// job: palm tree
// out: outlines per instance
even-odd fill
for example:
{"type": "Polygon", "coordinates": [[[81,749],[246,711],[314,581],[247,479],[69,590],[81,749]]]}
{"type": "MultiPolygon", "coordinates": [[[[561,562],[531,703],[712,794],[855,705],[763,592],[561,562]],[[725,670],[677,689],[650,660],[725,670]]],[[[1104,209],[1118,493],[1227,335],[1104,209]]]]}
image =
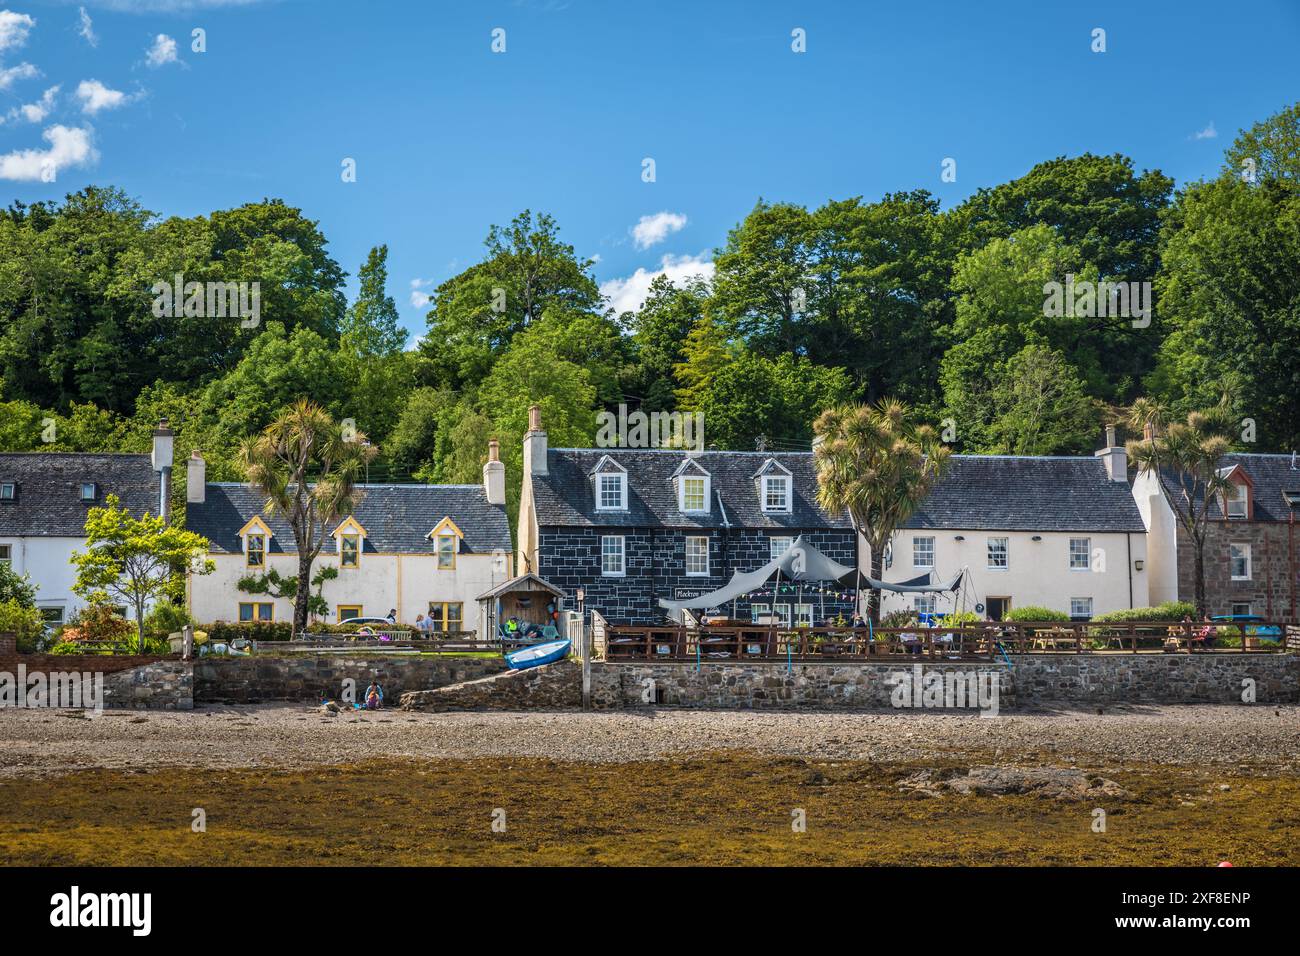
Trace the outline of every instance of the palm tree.
{"type": "MultiPolygon", "coordinates": [[[[915,512],[946,468],[950,453],[932,426],[913,422],[912,410],[902,401],[886,398],[874,405],[848,406],[825,410],[813,425],[817,440],[814,451],[820,505],[831,514],[848,513],[856,534],[865,538],[871,553],[871,578],[881,579],[884,552],[896,530],[915,512]]],[[[874,625],[880,622],[880,599],[873,588],[869,602],[869,616],[874,625]]]]}
{"type": "Polygon", "coordinates": [[[283,410],[263,432],[241,444],[240,456],[250,483],[266,496],[265,513],[283,515],[294,533],[299,565],[295,588],[294,630],[300,631],[306,628],[311,594],[311,567],[332,527],[342,518],[354,512],[364,494],[358,483],[366,466],[378,453],[361,433],[347,433],[321,406],[303,398],[283,410]]]}
{"type": "Polygon", "coordinates": [[[1227,492],[1230,483],[1220,472],[1220,461],[1232,446],[1227,436],[1230,420],[1228,400],[1226,395],[1217,407],[1189,413],[1185,422],[1164,424],[1165,413],[1157,403],[1139,398],[1130,409],[1129,426],[1142,430],[1144,438],[1127,442],[1127,453],[1141,473],[1154,475],[1163,495],[1192,544],[1194,560],[1194,601],[1198,618],[1206,614],[1206,597],[1204,555],[1208,532],[1211,501],[1227,492]]]}

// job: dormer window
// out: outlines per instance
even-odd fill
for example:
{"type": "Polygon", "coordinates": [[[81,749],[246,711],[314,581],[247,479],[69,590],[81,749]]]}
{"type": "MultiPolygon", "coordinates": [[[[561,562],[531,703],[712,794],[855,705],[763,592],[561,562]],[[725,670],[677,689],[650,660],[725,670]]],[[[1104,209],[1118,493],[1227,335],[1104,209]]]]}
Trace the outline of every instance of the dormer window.
{"type": "Polygon", "coordinates": [[[1248,518],[1249,492],[1248,486],[1243,483],[1231,483],[1225,493],[1226,501],[1226,507],[1225,512],[1228,518],[1248,518]]]}
{"type": "Polygon", "coordinates": [[[708,513],[710,509],[710,501],[711,475],[694,459],[688,458],[673,472],[672,479],[675,484],[679,510],[684,513],[708,513]]]}
{"type": "Polygon", "coordinates": [[[352,569],[359,568],[360,560],[367,532],[354,517],[349,517],[334,530],[333,535],[337,542],[340,569],[352,569]]]}
{"type": "Polygon", "coordinates": [[[625,468],[617,463],[610,456],[604,455],[589,474],[593,480],[593,489],[596,511],[620,511],[627,510],[627,473],[625,468]]]}
{"type": "Polygon", "coordinates": [[[266,537],[262,534],[255,534],[249,533],[246,538],[246,562],[248,567],[263,567],[265,563],[265,549],[266,537]]]}
{"type": "Polygon", "coordinates": [[[460,546],[463,536],[460,530],[449,516],[443,518],[428,536],[434,543],[436,556],[436,567],[438,571],[455,570],[456,566],[456,557],[460,550],[460,546]]]}
{"type": "Polygon", "coordinates": [[[765,513],[790,513],[792,509],[792,475],[789,470],[773,458],[768,458],[754,476],[756,480],[761,510],[765,513]]]}
{"type": "Polygon", "coordinates": [[[787,512],[791,511],[790,502],[790,476],[770,475],[762,478],[762,510],[766,512],[787,512]]]}
{"type": "Polygon", "coordinates": [[[83,501],[92,501],[96,500],[97,486],[94,482],[87,482],[80,485],[80,499],[83,501]]]}
{"type": "Polygon", "coordinates": [[[11,482],[0,483],[0,501],[11,501],[16,499],[16,485],[11,482]]]}

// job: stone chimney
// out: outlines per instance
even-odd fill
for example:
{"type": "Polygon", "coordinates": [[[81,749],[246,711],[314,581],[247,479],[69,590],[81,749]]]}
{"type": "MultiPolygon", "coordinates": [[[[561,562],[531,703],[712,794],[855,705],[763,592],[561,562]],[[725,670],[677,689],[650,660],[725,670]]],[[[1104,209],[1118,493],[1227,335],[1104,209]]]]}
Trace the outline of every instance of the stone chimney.
{"type": "Polygon", "coordinates": [[[206,464],[198,449],[194,449],[190,457],[187,461],[187,503],[196,503],[201,504],[205,502],[206,464]]]}
{"type": "Polygon", "coordinates": [[[547,435],[542,427],[540,406],[535,404],[529,407],[529,429],[524,438],[523,459],[523,468],[526,475],[548,475],[547,452],[547,435]]]}
{"type": "Polygon", "coordinates": [[[489,504],[498,505],[505,505],[505,468],[499,457],[499,442],[495,438],[489,442],[489,450],[488,459],[483,468],[483,478],[486,497],[489,504]]]}
{"type": "Polygon", "coordinates": [[[1126,449],[1116,441],[1116,428],[1112,423],[1105,427],[1105,447],[1095,452],[1096,456],[1102,458],[1109,478],[1114,481],[1127,482],[1127,456],[1126,449]]]}
{"type": "Polygon", "coordinates": [[[153,435],[152,466],[155,471],[161,472],[171,469],[173,465],[174,445],[174,434],[169,427],[169,422],[167,418],[161,418],[153,435]]]}

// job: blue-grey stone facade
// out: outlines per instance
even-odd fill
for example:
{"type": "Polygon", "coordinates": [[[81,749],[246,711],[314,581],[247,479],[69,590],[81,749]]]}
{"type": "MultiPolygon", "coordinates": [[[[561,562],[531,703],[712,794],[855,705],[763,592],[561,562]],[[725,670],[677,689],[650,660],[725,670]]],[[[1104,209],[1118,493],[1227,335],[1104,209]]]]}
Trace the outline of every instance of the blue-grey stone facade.
{"type": "MultiPolygon", "coordinates": [[[[613,527],[541,527],[537,550],[539,575],[571,595],[580,587],[585,590],[585,608],[596,610],[612,624],[645,625],[663,623],[667,617],[657,600],[697,596],[725,585],[735,571],[754,571],[770,561],[772,536],[794,538],[800,535],[833,560],[852,566],[857,562],[852,530],[816,529],[780,529],[636,528],[617,526],[613,527]],[[616,535],[624,538],[625,575],[603,576],[601,555],[602,537],[616,535]],[[686,574],[686,537],[709,538],[709,575],[686,574]]],[[[764,594],[742,599],[718,611],[745,620],[751,619],[751,603],[792,605],[807,604],[815,624],[837,616],[850,617],[854,605],[849,591],[829,583],[824,586],[783,585],[778,595],[764,594]]]]}

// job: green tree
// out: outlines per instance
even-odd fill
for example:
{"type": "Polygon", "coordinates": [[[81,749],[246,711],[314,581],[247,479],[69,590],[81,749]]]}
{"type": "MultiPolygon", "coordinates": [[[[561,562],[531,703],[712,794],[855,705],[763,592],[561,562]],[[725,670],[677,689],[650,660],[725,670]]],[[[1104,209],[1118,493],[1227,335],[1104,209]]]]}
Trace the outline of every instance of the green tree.
{"type": "Polygon", "coordinates": [[[1127,453],[1142,474],[1154,475],[1162,492],[1191,545],[1193,557],[1194,601],[1198,617],[1207,614],[1204,557],[1212,503],[1226,492],[1229,483],[1219,470],[1220,460],[1231,447],[1227,432],[1230,422],[1226,403],[1188,414],[1185,422],[1164,423],[1165,412],[1157,403],[1142,398],[1133,404],[1129,425],[1144,433],[1144,438],[1127,442],[1127,453]]]}
{"type": "Polygon", "coordinates": [[[27,608],[34,608],[36,595],[38,589],[36,585],[32,584],[28,574],[18,575],[7,562],[0,565],[0,602],[14,601],[21,606],[27,608]]]}
{"type": "MultiPolygon", "coordinates": [[[[917,423],[910,408],[898,400],[886,399],[874,405],[844,406],[825,410],[813,426],[819,441],[814,448],[820,506],[831,515],[847,514],[857,535],[861,535],[871,550],[871,578],[882,579],[883,555],[896,530],[917,510],[946,468],[950,452],[930,425],[917,423]]],[[[869,598],[869,614],[873,625],[880,623],[879,595],[873,590],[869,598]]]]}
{"type": "Polygon", "coordinates": [[[486,239],[487,258],[437,287],[428,316],[428,331],[421,343],[420,351],[425,363],[426,384],[444,384],[454,387],[481,380],[520,330],[539,320],[550,307],[566,311],[600,311],[600,293],[591,272],[592,260],[578,258],[572,246],[560,240],[558,226],[552,216],[524,211],[504,227],[492,226],[486,239]]]}
{"type": "Polygon", "coordinates": [[[331,530],[344,517],[354,512],[364,493],[359,486],[366,464],[377,454],[363,433],[348,434],[321,406],[307,399],[300,399],[280,413],[260,434],[241,445],[241,457],[250,483],[266,497],[265,512],[281,515],[293,531],[298,557],[298,568],[294,615],[295,632],[306,628],[311,594],[311,568],[331,530]]]}
{"type": "Polygon", "coordinates": [[[633,357],[624,370],[626,391],[639,400],[641,409],[647,411],[671,411],[674,407],[674,391],[679,385],[675,377],[675,366],[684,360],[683,347],[688,336],[704,313],[710,294],[709,284],[701,278],[688,279],[680,287],[661,274],[653,280],[641,306],[637,311],[623,314],[622,321],[631,338],[633,357]]]}
{"type": "Polygon", "coordinates": [[[1059,353],[1046,347],[1030,345],[1011,357],[1000,369],[992,398],[998,413],[990,429],[997,453],[1024,455],[1084,454],[1091,452],[1093,439],[1097,431],[1098,404],[1086,395],[1082,381],[1059,353]]]}
{"type": "Polygon", "coordinates": [[[108,495],[103,506],[89,509],[85,526],[86,550],[74,553],[71,560],[77,574],[72,590],[94,604],[102,604],[112,597],[121,600],[135,611],[140,652],[144,653],[146,608],[157,599],[174,596],[183,591],[186,568],[195,575],[211,574],[216,564],[206,557],[210,543],[201,536],[166,523],[163,518],[146,514],[139,518],[133,517],[114,495],[108,495]]]}

